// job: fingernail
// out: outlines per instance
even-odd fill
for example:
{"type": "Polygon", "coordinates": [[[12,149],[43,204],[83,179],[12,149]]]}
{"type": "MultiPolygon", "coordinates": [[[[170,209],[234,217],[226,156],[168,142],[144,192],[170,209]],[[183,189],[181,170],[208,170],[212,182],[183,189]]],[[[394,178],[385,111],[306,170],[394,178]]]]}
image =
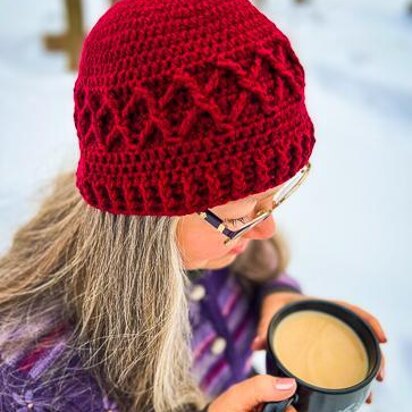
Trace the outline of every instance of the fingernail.
{"type": "Polygon", "coordinates": [[[278,380],[277,380],[275,384],[276,389],[281,390],[287,390],[291,389],[294,385],[295,383],[295,379],[291,378],[283,378],[278,380]]]}

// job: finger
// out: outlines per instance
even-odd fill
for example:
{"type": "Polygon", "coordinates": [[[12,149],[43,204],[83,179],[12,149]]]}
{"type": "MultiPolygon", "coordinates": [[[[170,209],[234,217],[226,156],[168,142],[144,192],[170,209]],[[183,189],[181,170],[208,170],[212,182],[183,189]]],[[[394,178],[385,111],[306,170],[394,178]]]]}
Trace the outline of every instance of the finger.
{"type": "Polygon", "coordinates": [[[288,408],[287,406],[286,412],[297,412],[297,411],[293,406],[289,406],[288,408]]]}
{"type": "Polygon", "coordinates": [[[366,398],[366,403],[370,404],[371,402],[372,404],[372,392],[370,392],[370,393],[367,399],[366,398]]]}
{"type": "Polygon", "coordinates": [[[356,313],[369,323],[373,329],[379,339],[380,343],[387,343],[387,337],[379,321],[371,314],[365,310],[355,305],[350,304],[346,302],[338,300],[335,300],[335,302],[347,307],[356,313]]]}
{"type": "Polygon", "coordinates": [[[291,397],[297,388],[295,380],[271,376],[272,375],[259,375],[241,382],[232,386],[230,390],[230,400],[227,405],[235,404],[238,405],[242,405],[243,410],[253,410],[253,408],[262,403],[280,401],[291,397]],[[285,388],[285,383],[291,382],[290,388],[285,388]]]}
{"type": "Polygon", "coordinates": [[[385,364],[386,362],[384,354],[382,352],[382,355],[380,367],[377,377],[378,382],[379,381],[383,381],[383,380],[385,376],[385,364]]]}

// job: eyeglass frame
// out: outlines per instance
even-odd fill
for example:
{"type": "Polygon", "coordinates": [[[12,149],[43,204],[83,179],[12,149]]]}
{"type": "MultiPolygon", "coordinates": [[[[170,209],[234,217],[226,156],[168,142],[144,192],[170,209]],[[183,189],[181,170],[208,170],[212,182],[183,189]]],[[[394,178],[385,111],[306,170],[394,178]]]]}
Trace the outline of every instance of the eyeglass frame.
{"type": "MultiPolygon", "coordinates": [[[[309,161],[297,174],[301,173],[294,185],[290,187],[282,197],[277,201],[273,200],[272,207],[269,209],[261,209],[256,212],[256,217],[239,229],[234,231],[228,228],[224,223],[224,219],[219,218],[218,216],[209,209],[196,213],[204,220],[215,228],[221,233],[225,235],[229,239],[225,239],[224,244],[227,245],[244,234],[271,215],[271,213],[293,193],[301,185],[308,175],[311,168],[311,164],[309,161]]],[[[296,178],[296,174],[294,176],[285,182],[284,185],[296,178]]],[[[276,193],[275,193],[270,196],[276,197],[276,193]]],[[[260,200],[266,199],[266,197],[260,200]]]]}

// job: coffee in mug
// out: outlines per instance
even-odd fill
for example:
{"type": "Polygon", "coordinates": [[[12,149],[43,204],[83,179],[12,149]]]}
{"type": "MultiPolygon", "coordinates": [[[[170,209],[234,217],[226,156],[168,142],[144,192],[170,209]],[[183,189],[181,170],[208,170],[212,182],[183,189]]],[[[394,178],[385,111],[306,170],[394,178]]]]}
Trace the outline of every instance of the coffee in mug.
{"type": "Polygon", "coordinates": [[[266,372],[275,376],[295,378],[297,384],[297,389],[294,395],[286,400],[266,403],[263,412],[284,412],[289,405],[293,405],[299,412],[355,412],[362,406],[370,392],[372,384],[378,373],[382,356],[380,350],[378,340],[370,326],[354,312],[347,308],[329,301],[317,299],[304,299],[285,305],[275,314],[270,323],[267,335],[266,372]]]}
{"type": "Polygon", "coordinates": [[[337,389],[350,387],[364,380],[368,373],[368,357],[366,349],[356,332],[345,323],[337,318],[321,311],[309,310],[302,310],[285,317],[278,325],[271,340],[271,346],[281,362],[291,373],[307,383],[324,388],[337,389]]]}

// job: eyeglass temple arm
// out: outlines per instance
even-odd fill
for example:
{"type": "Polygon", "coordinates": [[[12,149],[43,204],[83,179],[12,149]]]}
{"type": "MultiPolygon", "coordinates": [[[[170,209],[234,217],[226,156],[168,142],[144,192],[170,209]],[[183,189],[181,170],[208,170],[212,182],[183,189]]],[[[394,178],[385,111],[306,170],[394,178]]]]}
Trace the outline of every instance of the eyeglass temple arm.
{"type": "Polygon", "coordinates": [[[206,214],[206,212],[201,212],[199,213],[200,217],[204,219],[215,227],[218,231],[222,233],[231,239],[231,238],[235,236],[237,232],[235,232],[226,227],[223,223],[222,219],[221,219],[212,212],[209,209],[206,214]]]}

